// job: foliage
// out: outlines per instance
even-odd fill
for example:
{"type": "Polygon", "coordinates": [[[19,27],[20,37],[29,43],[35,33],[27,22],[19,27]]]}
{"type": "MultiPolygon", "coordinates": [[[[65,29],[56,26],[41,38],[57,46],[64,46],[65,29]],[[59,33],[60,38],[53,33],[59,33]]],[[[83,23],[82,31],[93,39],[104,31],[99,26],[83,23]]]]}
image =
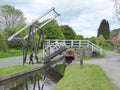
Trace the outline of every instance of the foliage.
{"type": "Polygon", "coordinates": [[[111,34],[117,32],[119,32],[120,28],[112,30],[111,29],[111,34]]]}
{"type": "Polygon", "coordinates": [[[4,27],[2,28],[9,27],[14,27],[20,23],[26,22],[25,21],[25,19],[22,11],[19,10],[14,8],[13,6],[7,5],[2,5],[0,8],[0,17],[1,21],[0,22],[0,26],[4,27]]]}
{"type": "MultiPolygon", "coordinates": [[[[7,37],[5,37],[7,41],[8,37],[9,37],[18,31],[23,27],[26,25],[22,23],[20,24],[15,27],[6,27],[4,31],[6,36],[7,37]]],[[[22,45],[22,43],[20,42],[7,42],[9,48],[14,48],[19,49],[23,48],[21,47],[22,45]]],[[[19,37],[24,38],[22,37],[28,34],[28,31],[27,30],[23,30],[25,31],[16,36],[17,37],[19,37]]]]}
{"type": "Polygon", "coordinates": [[[62,27],[61,25],[62,31],[66,39],[73,39],[73,41],[76,37],[76,34],[72,28],[70,26],[66,25],[62,25],[62,27]]]}
{"type": "Polygon", "coordinates": [[[96,42],[96,37],[91,37],[87,39],[94,43],[96,43],[95,40],[96,42]]]}
{"type": "Polygon", "coordinates": [[[0,32],[0,52],[2,52],[2,53],[7,51],[8,48],[7,43],[5,39],[5,35],[4,32],[0,32]]]}
{"type": "MultiPolygon", "coordinates": [[[[9,48],[6,52],[2,53],[4,52],[0,52],[0,58],[12,57],[13,56],[22,56],[23,54],[23,50],[21,49],[15,49],[9,48]]],[[[33,51],[30,50],[28,50],[28,54],[29,54],[33,51]]],[[[39,52],[42,52],[42,49],[40,49],[39,52]]]]}
{"type": "Polygon", "coordinates": [[[103,19],[100,24],[99,28],[98,29],[97,37],[99,37],[100,34],[104,36],[103,37],[107,40],[111,39],[110,38],[110,31],[109,24],[107,20],[103,19]]]}
{"type": "Polygon", "coordinates": [[[54,68],[54,70],[63,75],[65,70],[65,64],[59,64],[58,66],[57,64],[54,68]]]}
{"type": "Polygon", "coordinates": [[[112,84],[109,79],[108,79],[103,71],[99,66],[95,65],[84,65],[83,68],[82,67],[81,69],[79,64],[74,64],[70,65],[66,68],[64,77],[61,79],[53,89],[54,90],[62,90],[60,89],[65,90],[117,90],[115,86],[113,85],[112,84]]]}
{"type": "MultiPolygon", "coordinates": [[[[14,27],[6,27],[5,29],[7,39],[9,37],[21,29],[26,25],[25,23],[21,23],[19,24],[14,27]]],[[[22,37],[27,34],[28,34],[28,32],[29,28],[26,29],[21,33],[18,35],[16,36],[21,37],[22,37]]]]}
{"type": "Polygon", "coordinates": [[[84,40],[84,37],[81,35],[76,35],[75,40],[84,40]]]}
{"type": "Polygon", "coordinates": [[[1,68],[0,69],[0,73],[1,71],[0,76],[10,75],[9,74],[17,73],[24,70],[32,69],[34,66],[28,66],[16,65],[17,66],[12,66],[1,68]]]}
{"type": "Polygon", "coordinates": [[[103,35],[98,35],[100,36],[96,38],[96,44],[100,46],[104,46],[106,42],[105,37],[104,39],[103,35]]]}
{"type": "Polygon", "coordinates": [[[22,49],[18,50],[17,49],[13,49],[9,48],[6,52],[2,53],[4,52],[0,52],[0,58],[4,58],[14,56],[22,56],[23,54],[23,53],[22,49]]]}
{"type": "Polygon", "coordinates": [[[105,46],[108,47],[110,47],[112,45],[113,47],[113,44],[111,40],[106,40],[105,46]]]}
{"type": "MultiPolygon", "coordinates": [[[[0,26],[2,27],[4,34],[5,35],[4,40],[6,40],[6,41],[3,41],[7,43],[5,44],[8,45],[8,47],[13,48],[18,48],[16,49],[21,48],[21,44],[17,42],[6,42],[7,40],[9,36],[10,36],[19,30],[24,26],[25,26],[24,22],[25,24],[25,19],[22,11],[19,10],[10,5],[3,5],[1,6],[0,7],[0,17],[1,21],[0,22],[0,26]]],[[[24,32],[23,34],[25,34],[24,32]]],[[[18,36],[20,36],[19,34],[18,36]]]]}
{"type": "Polygon", "coordinates": [[[120,44],[115,44],[116,48],[118,53],[120,53],[120,44]]]}
{"type": "Polygon", "coordinates": [[[61,29],[58,24],[57,21],[53,20],[53,21],[49,23],[44,27],[43,28],[45,36],[45,39],[64,39],[64,36],[61,30],[61,29]]]}

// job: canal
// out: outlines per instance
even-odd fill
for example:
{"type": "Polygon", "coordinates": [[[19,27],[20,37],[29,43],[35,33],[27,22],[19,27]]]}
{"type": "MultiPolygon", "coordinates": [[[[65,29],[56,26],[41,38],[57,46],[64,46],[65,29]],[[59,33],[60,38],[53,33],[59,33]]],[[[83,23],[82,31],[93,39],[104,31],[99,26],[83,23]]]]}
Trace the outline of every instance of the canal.
{"type": "Polygon", "coordinates": [[[61,62],[58,63],[53,65],[48,68],[50,69],[42,70],[30,73],[26,75],[21,76],[10,80],[5,80],[7,81],[0,82],[0,90],[52,90],[52,89],[55,85],[63,76],[65,68],[64,64],[60,64],[63,62],[59,63],[61,62]]]}

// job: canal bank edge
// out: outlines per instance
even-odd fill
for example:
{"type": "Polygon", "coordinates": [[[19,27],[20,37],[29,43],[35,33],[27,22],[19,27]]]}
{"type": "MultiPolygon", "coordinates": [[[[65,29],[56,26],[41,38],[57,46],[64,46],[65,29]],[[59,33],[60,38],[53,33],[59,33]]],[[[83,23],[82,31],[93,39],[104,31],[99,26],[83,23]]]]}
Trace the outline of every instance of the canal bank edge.
{"type": "Polygon", "coordinates": [[[23,71],[12,74],[7,75],[5,76],[1,76],[0,79],[0,84],[2,83],[6,83],[4,82],[9,81],[23,77],[26,75],[29,76],[31,73],[36,72],[36,73],[42,71],[43,71],[49,68],[49,67],[62,60],[64,60],[64,55],[59,55],[54,58],[57,60],[52,60],[52,61],[46,64],[42,64],[39,66],[35,68],[23,71]]]}

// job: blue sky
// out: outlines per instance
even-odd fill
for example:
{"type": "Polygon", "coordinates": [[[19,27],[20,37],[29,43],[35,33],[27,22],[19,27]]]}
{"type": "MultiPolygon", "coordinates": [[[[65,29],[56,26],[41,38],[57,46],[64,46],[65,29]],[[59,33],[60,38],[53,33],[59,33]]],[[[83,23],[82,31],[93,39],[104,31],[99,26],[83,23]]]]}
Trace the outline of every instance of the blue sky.
{"type": "Polygon", "coordinates": [[[0,0],[0,5],[9,4],[22,11],[27,19],[28,22],[30,22],[44,13],[44,12],[52,7],[55,7],[57,11],[61,14],[61,15],[62,16],[57,19],[59,24],[67,24],[71,26],[77,34],[84,35],[82,36],[87,37],[96,36],[97,34],[97,30],[102,19],[104,19],[108,20],[109,24],[110,24],[110,28],[111,30],[117,28],[119,28],[120,24],[120,21],[119,21],[114,17],[113,12],[114,12],[113,7],[113,2],[110,1],[112,0],[0,0]]]}

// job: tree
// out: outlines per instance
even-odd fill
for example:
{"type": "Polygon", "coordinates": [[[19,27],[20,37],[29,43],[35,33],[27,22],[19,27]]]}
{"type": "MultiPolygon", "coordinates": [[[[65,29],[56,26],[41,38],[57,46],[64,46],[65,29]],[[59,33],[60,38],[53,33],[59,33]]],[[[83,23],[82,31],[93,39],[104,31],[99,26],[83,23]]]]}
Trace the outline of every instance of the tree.
{"type": "Polygon", "coordinates": [[[99,35],[103,35],[103,37],[107,40],[111,39],[110,38],[110,31],[109,24],[107,20],[103,19],[100,24],[100,25],[98,29],[97,37],[99,37],[99,35]]]}
{"type": "Polygon", "coordinates": [[[19,10],[14,8],[13,6],[8,5],[4,5],[0,7],[0,25],[2,28],[9,27],[14,27],[21,23],[25,22],[25,19],[22,11],[19,10]]]}
{"type": "Polygon", "coordinates": [[[46,40],[47,39],[64,39],[65,38],[62,31],[61,30],[61,29],[58,24],[57,21],[53,20],[53,21],[49,23],[45,26],[43,28],[46,40]]]}
{"type": "Polygon", "coordinates": [[[96,43],[95,40],[96,42],[96,37],[91,37],[87,40],[89,40],[94,43],[96,43]]]}
{"type": "Polygon", "coordinates": [[[104,46],[106,42],[105,37],[104,39],[103,35],[98,35],[100,36],[96,38],[96,44],[100,46],[104,46]]]}
{"type": "MultiPolygon", "coordinates": [[[[19,24],[14,27],[7,27],[4,29],[5,35],[6,33],[6,38],[10,37],[12,35],[18,31],[26,25],[27,24],[22,23],[20,24],[19,24]]],[[[19,37],[27,34],[28,32],[28,30],[24,30],[24,32],[23,32],[18,35],[19,37]]],[[[27,27],[27,29],[28,29],[28,28],[27,27]]]]}
{"type": "Polygon", "coordinates": [[[70,26],[66,25],[62,25],[62,27],[61,25],[62,31],[66,39],[75,39],[76,38],[76,34],[72,28],[70,26]]]}
{"type": "Polygon", "coordinates": [[[7,51],[7,41],[6,43],[4,32],[0,32],[0,51],[5,52],[7,51]]]}
{"type": "MultiPolygon", "coordinates": [[[[9,36],[10,37],[12,35],[25,26],[25,24],[21,23],[23,24],[20,24],[15,27],[6,27],[4,30],[5,39],[7,40],[9,36]]],[[[13,48],[20,49],[21,47],[21,43],[19,42],[7,42],[9,48],[13,48]]],[[[16,37],[20,37],[23,38],[23,36],[27,35],[29,31],[28,28],[27,29],[23,31],[23,32],[16,36],[16,37]]]]}
{"type": "Polygon", "coordinates": [[[75,39],[78,40],[84,40],[84,37],[81,35],[76,35],[75,39]]]}

